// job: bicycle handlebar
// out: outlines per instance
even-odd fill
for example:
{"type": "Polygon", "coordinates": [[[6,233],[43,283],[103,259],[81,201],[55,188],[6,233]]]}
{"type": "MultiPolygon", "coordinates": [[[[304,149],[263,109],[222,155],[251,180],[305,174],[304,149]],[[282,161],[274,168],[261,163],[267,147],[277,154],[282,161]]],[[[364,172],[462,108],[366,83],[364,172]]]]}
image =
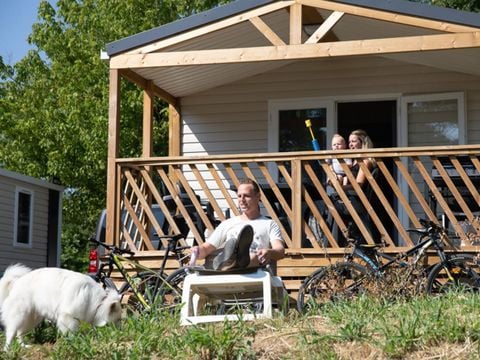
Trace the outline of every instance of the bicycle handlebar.
{"type": "Polygon", "coordinates": [[[420,218],[418,219],[423,228],[419,229],[407,229],[407,231],[412,232],[414,232],[422,235],[433,234],[437,234],[445,230],[442,226],[432,221],[427,219],[420,218]]]}
{"type": "Polygon", "coordinates": [[[432,221],[427,219],[420,218],[418,219],[420,223],[420,224],[426,228],[432,228],[432,230],[442,230],[443,228],[443,227],[432,221]]]}
{"type": "Polygon", "coordinates": [[[420,223],[427,228],[427,231],[431,234],[437,234],[446,233],[446,229],[442,226],[430,220],[423,219],[419,219],[420,223]]]}
{"type": "Polygon", "coordinates": [[[101,246],[113,252],[114,253],[121,255],[127,254],[132,256],[136,254],[135,253],[127,249],[121,249],[113,245],[110,245],[99,241],[93,237],[91,239],[90,237],[90,242],[101,246]]]}
{"type": "Polygon", "coordinates": [[[173,241],[177,241],[185,237],[183,234],[179,234],[165,235],[160,235],[156,234],[154,235],[161,239],[169,239],[173,241]]]}

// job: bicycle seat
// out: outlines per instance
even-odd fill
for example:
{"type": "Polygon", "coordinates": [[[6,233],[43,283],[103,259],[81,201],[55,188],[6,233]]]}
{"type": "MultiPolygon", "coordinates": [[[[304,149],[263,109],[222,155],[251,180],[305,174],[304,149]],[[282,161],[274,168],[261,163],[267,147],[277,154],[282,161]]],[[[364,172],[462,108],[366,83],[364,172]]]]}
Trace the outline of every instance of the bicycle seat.
{"type": "Polygon", "coordinates": [[[357,246],[363,249],[375,249],[383,246],[380,244],[360,244],[357,246]]]}
{"type": "Polygon", "coordinates": [[[408,229],[405,230],[408,232],[412,232],[417,233],[423,235],[429,234],[429,229],[425,228],[418,229],[412,228],[408,229]]]}

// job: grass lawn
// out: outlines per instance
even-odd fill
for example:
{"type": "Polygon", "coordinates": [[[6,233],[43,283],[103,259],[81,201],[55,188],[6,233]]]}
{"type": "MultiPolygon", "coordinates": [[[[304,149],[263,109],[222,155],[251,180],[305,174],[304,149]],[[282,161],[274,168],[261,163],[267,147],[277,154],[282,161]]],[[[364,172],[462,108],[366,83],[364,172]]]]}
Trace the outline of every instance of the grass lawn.
{"type": "Polygon", "coordinates": [[[279,315],[273,319],[250,322],[230,322],[179,327],[179,314],[157,313],[126,317],[119,327],[109,326],[102,328],[83,327],[75,334],[58,337],[54,329],[46,325],[34,331],[25,341],[33,346],[25,349],[15,344],[9,353],[1,353],[1,359],[208,359],[428,359],[480,359],[480,295],[453,292],[440,297],[415,297],[410,299],[388,300],[366,297],[347,302],[332,303],[302,315],[292,309],[287,315],[279,315]]]}

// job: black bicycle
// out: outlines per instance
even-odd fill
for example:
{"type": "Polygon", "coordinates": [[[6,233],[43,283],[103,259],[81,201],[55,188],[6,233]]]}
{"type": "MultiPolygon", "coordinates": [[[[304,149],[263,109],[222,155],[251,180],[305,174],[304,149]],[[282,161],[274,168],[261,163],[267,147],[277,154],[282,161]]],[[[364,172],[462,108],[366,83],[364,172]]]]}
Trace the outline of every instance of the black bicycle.
{"type": "Polygon", "coordinates": [[[413,288],[414,293],[420,291],[432,294],[442,293],[453,287],[460,287],[472,291],[478,291],[480,287],[480,262],[478,256],[453,252],[445,252],[443,240],[449,241],[446,230],[442,227],[429,220],[419,219],[423,228],[407,230],[420,235],[417,245],[403,253],[392,256],[378,250],[381,245],[363,245],[351,239],[352,251],[346,255],[343,261],[318,269],[305,279],[299,290],[297,301],[297,307],[300,312],[304,311],[310,307],[318,306],[326,302],[342,299],[350,299],[369,291],[376,291],[383,292],[391,290],[393,286],[397,286],[397,291],[403,292],[413,288]],[[425,265],[427,250],[434,248],[439,260],[435,265],[425,265]]]}
{"type": "Polygon", "coordinates": [[[108,255],[106,261],[101,263],[93,277],[97,281],[101,283],[106,287],[116,289],[122,297],[122,301],[128,304],[128,308],[133,311],[150,310],[153,308],[174,308],[181,303],[182,289],[183,281],[187,274],[187,269],[183,266],[189,256],[185,254],[185,250],[190,246],[178,246],[178,241],[184,237],[180,234],[178,235],[171,235],[159,236],[159,238],[165,238],[169,241],[159,270],[154,270],[143,265],[133,259],[135,254],[131,250],[121,248],[101,242],[92,237],[90,241],[97,246],[100,246],[108,250],[108,255]],[[179,268],[169,275],[165,272],[166,264],[170,254],[174,253],[179,264],[179,268]],[[117,287],[111,276],[114,269],[117,269],[123,280],[121,284],[117,287]],[[127,297],[126,301],[123,297],[127,297]]]}

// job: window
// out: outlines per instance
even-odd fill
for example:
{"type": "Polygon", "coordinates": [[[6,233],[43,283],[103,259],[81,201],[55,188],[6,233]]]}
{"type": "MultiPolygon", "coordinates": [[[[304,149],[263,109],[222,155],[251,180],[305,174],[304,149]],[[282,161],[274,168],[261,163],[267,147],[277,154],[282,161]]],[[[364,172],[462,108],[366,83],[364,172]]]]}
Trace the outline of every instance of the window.
{"type": "Polygon", "coordinates": [[[465,108],[464,97],[464,93],[446,93],[442,94],[435,94],[404,97],[402,100],[402,132],[401,146],[424,146],[447,145],[457,145],[466,143],[465,108]]]}
{"type": "Polygon", "coordinates": [[[292,100],[277,100],[269,102],[269,113],[270,117],[269,128],[269,151],[274,152],[299,151],[313,150],[311,134],[305,123],[307,119],[311,120],[311,129],[315,137],[318,141],[320,145],[320,149],[325,150],[327,145],[327,139],[333,135],[333,102],[317,99],[294,99],[292,100]]]}
{"type": "Polygon", "coordinates": [[[286,110],[279,110],[279,123],[278,152],[313,150],[312,137],[305,124],[305,120],[310,120],[312,133],[321,145],[321,148],[325,149],[326,143],[326,108],[316,108],[312,109],[286,110]]]}
{"type": "Polygon", "coordinates": [[[27,189],[18,188],[16,189],[15,204],[15,210],[14,233],[14,245],[21,246],[31,246],[32,229],[33,219],[33,192],[27,189]]]}
{"type": "MultiPolygon", "coordinates": [[[[425,146],[458,145],[467,144],[467,138],[464,93],[460,92],[450,93],[428,94],[408,96],[402,97],[400,137],[400,146],[425,146]]],[[[402,177],[399,182],[403,192],[410,201],[415,212],[421,214],[422,210],[418,202],[409,189],[405,181],[402,177]]],[[[419,172],[410,161],[404,161],[408,167],[413,178],[420,189],[424,188],[423,180],[419,172]]],[[[403,208],[399,217],[406,228],[410,226],[408,218],[403,208]]],[[[432,162],[428,159],[422,159],[422,162],[426,169],[431,172],[432,168],[432,162]]]]}
{"type": "MultiPolygon", "coordinates": [[[[318,140],[321,150],[325,150],[327,146],[327,141],[333,134],[333,109],[334,105],[333,101],[317,99],[286,99],[282,100],[271,100],[269,103],[269,117],[268,146],[269,152],[283,152],[313,150],[312,137],[310,131],[311,130],[314,137],[318,140]],[[311,129],[306,127],[306,120],[311,120],[311,129]]],[[[278,175],[278,170],[272,166],[270,169],[273,178],[281,182],[282,180],[278,175]]]]}

